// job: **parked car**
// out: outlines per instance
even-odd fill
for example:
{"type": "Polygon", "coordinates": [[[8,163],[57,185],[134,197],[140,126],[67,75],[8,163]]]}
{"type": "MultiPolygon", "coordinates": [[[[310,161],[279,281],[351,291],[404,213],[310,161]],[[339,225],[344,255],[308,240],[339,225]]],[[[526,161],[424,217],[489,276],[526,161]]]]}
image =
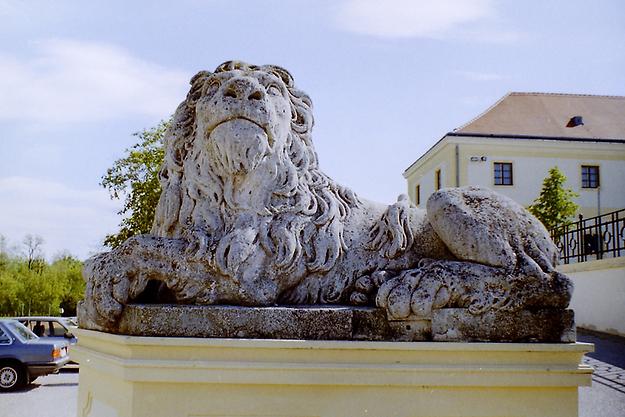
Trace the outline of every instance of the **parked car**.
{"type": "Polygon", "coordinates": [[[76,344],[77,340],[75,336],[71,333],[72,328],[75,328],[74,323],[69,320],[71,318],[47,316],[26,316],[22,317],[13,317],[13,319],[17,320],[28,328],[39,337],[46,337],[63,338],[67,339],[70,345],[76,344]]]}
{"type": "Polygon", "coordinates": [[[0,319],[0,391],[15,389],[26,385],[35,380],[37,377],[57,372],[62,367],[69,362],[68,350],[69,344],[65,339],[40,338],[19,322],[11,319],[0,319]]]}
{"type": "MultiPolygon", "coordinates": [[[[77,338],[72,334],[72,329],[76,327],[69,317],[39,316],[25,316],[23,317],[15,317],[13,318],[21,323],[38,336],[42,338],[47,338],[64,339],[69,343],[70,347],[77,343],[77,338]]],[[[77,362],[71,360],[71,348],[70,351],[70,364],[77,364],[77,362]]]]}

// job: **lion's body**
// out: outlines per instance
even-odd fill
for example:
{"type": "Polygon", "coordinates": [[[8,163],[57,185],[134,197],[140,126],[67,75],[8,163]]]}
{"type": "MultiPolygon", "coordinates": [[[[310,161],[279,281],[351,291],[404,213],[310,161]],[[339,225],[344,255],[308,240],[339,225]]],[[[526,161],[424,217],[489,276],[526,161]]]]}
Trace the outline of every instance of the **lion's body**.
{"type": "MultiPolygon", "coordinates": [[[[258,69],[228,70],[261,81],[263,73],[275,74],[284,84],[284,91],[295,114],[286,137],[276,139],[252,169],[237,169],[232,164],[232,154],[249,153],[249,142],[226,141],[217,149],[207,145],[205,124],[217,123],[202,120],[202,114],[217,112],[219,120],[264,118],[247,107],[234,105],[225,111],[222,102],[212,103],[206,96],[206,84],[211,76],[200,74],[194,78],[189,96],[176,113],[166,144],[166,160],[161,177],[163,193],[156,211],[153,235],[169,238],[205,241],[207,246],[199,255],[212,265],[211,275],[218,275],[220,280],[236,280],[245,291],[244,302],[252,304],[297,303],[334,303],[349,300],[349,289],[357,278],[379,269],[405,269],[415,267],[421,256],[439,257],[445,249],[419,251],[403,246],[392,258],[381,255],[381,245],[372,248],[369,233],[380,221],[388,206],[359,199],[353,192],[335,182],[320,171],[310,137],[313,121],[310,98],[295,88],[289,74],[277,67],[263,67],[258,69]]],[[[411,229],[426,228],[425,213],[413,208],[411,229]]],[[[223,290],[215,301],[225,303],[241,302],[240,290],[235,294],[223,290]]],[[[241,134],[258,135],[243,126],[233,127],[228,133],[230,137],[241,134]]],[[[232,82],[227,76],[221,83],[232,82]]]]}
{"type": "Polygon", "coordinates": [[[570,284],[553,270],[558,254],[544,227],[517,204],[488,190],[472,189],[441,190],[428,201],[427,212],[412,206],[404,195],[390,207],[362,199],[321,172],[311,138],[313,119],[310,97],[295,87],[291,75],[283,68],[227,62],[213,73],[201,72],[191,80],[191,91],[177,110],[166,138],[165,160],[161,173],[162,192],[151,234],[132,238],[112,252],[99,255],[86,262],[87,295],[83,308],[84,320],[93,328],[111,328],[126,304],[139,297],[151,281],[161,281],[176,302],[203,304],[237,304],[250,305],[336,303],[375,304],[388,310],[389,317],[402,319],[412,314],[427,316],[434,307],[483,305],[487,308],[514,308],[528,304],[566,305],[570,296],[570,284]]]}

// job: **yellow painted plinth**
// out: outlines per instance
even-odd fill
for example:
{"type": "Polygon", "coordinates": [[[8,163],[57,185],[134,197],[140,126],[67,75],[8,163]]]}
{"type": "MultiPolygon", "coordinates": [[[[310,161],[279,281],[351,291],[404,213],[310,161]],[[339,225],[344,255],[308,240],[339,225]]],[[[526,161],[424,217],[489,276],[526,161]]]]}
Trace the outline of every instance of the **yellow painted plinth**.
{"type": "Polygon", "coordinates": [[[80,363],[78,417],[188,417],[352,417],[443,417],[462,416],[483,417],[578,416],[578,386],[590,386],[592,369],[581,363],[583,354],[594,347],[586,343],[554,344],[387,342],[266,340],[139,337],[115,335],[86,330],[76,330],[79,342],[73,351],[80,363]]]}

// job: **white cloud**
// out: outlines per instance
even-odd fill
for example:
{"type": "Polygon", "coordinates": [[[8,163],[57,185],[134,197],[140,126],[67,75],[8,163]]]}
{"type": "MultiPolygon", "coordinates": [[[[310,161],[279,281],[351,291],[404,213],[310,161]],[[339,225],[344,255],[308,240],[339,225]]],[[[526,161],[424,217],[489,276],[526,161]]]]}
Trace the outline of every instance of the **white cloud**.
{"type": "Polygon", "coordinates": [[[462,37],[468,34],[467,30],[462,30],[464,25],[495,17],[494,0],[347,0],[338,7],[336,18],[338,24],[342,29],[357,33],[387,38],[412,38],[416,37],[431,38],[462,37]]]}
{"type": "Polygon", "coordinates": [[[122,116],[145,115],[164,119],[174,110],[185,94],[189,75],[181,71],[169,69],[135,57],[122,48],[103,43],[56,39],[34,43],[34,56],[22,58],[0,53],[0,119],[44,123],[68,123],[84,121],[101,121],[122,116]]]}
{"type": "Polygon", "coordinates": [[[64,250],[83,259],[100,250],[103,239],[107,233],[114,232],[120,220],[116,213],[119,209],[120,203],[109,199],[107,192],[103,189],[83,190],[74,189],[59,183],[41,179],[22,177],[6,177],[0,179],[0,234],[6,237],[12,245],[20,244],[25,235],[30,234],[43,236],[45,242],[43,248],[48,258],[64,250]]]}

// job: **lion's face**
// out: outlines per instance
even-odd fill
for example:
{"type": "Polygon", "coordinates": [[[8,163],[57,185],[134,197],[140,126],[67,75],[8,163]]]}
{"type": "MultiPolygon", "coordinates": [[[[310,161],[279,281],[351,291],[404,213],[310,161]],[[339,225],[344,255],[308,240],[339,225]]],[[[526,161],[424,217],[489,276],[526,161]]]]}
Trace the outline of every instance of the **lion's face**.
{"type": "Polygon", "coordinates": [[[205,83],[201,96],[196,105],[197,140],[206,147],[219,168],[223,169],[225,174],[246,174],[253,170],[271,153],[285,146],[291,126],[291,106],[286,86],[280,78],[264,71],[249,71],[233,70],[212,75],[205,83]]]}
{"type": "Polygon", "coordinates": [[[286,70],[275,65],[256,66],[237,61],[228,61],[217,67],[214,72],[201,71],[192,78],[191,87],[184,102],[178,108],[166,138],[165,160],[160,178],[163,191],[156,212],[152,233],[158,236],[186,239],[194,242],[197,235],[203,250],[212,250],[210,254],[221,275],[233,277],[232,283],[243,278],[238,272],[246,270],[258,271],[258,265],[251,267],[252,263],[273,257],[279,270],[293,279],[304,271],[328,272],[344,253],[343,222],[360,202],[353,192],[335,183],[320,171],[312,141],[313,116],[312,103],[308,95],[296,87],[292,75],[286,70]]]}

